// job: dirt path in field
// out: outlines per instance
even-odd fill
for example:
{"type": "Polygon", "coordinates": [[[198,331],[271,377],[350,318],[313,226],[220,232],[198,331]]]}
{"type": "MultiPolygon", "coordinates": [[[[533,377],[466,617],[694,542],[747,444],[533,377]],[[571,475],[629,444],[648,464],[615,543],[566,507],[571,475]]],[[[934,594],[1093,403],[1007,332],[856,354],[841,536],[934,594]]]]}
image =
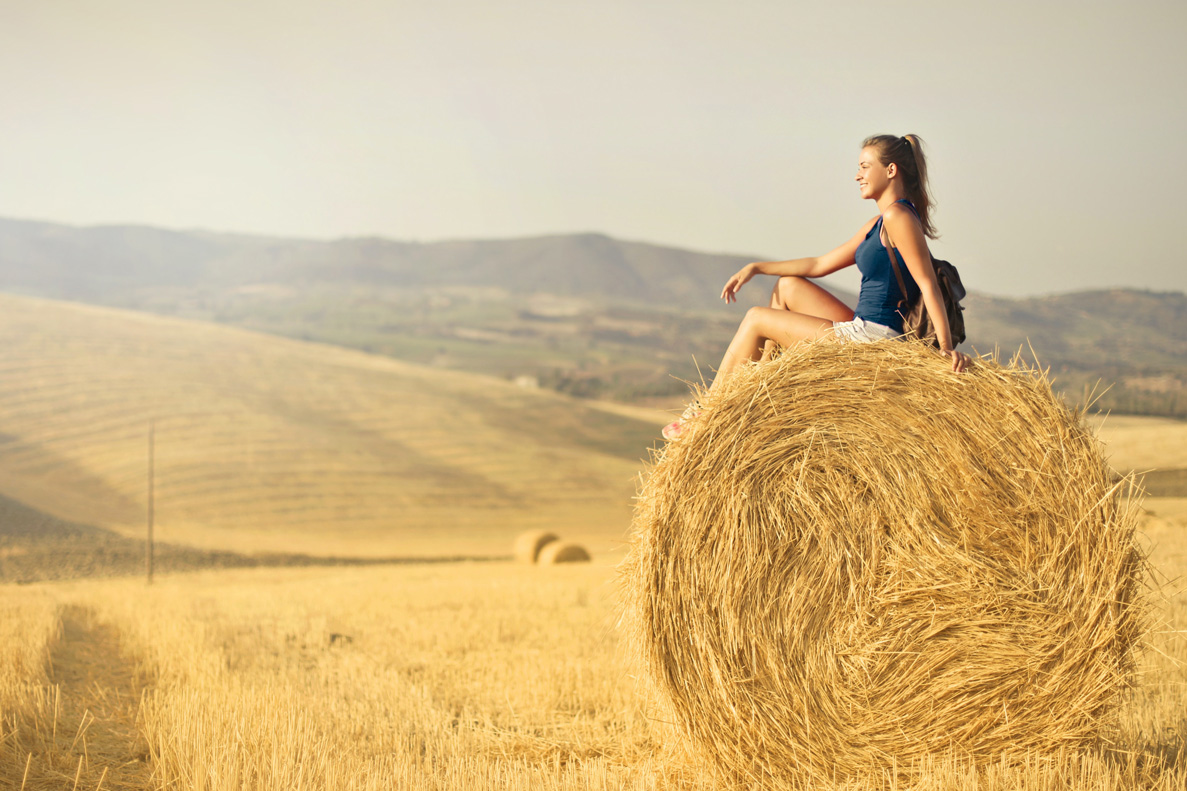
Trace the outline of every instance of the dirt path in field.
{"type": "Polygon", "coordinates": [[[150,788],[150,769],[146,744],[137,731],[137,716],[141,693],[148,682],[129,658],[122,654],[114,628],[98,623],[88,609],[71,605],[62,611],[62,634],[50,654],[48,672],[51,683],[59,687],[56,716],[43,717],[33,726],[38,736],[26,749],[33,755],[17,778],[0,777],[0,786],[29,791],[72,789],[79,791],[140,791],[150,788]]]}

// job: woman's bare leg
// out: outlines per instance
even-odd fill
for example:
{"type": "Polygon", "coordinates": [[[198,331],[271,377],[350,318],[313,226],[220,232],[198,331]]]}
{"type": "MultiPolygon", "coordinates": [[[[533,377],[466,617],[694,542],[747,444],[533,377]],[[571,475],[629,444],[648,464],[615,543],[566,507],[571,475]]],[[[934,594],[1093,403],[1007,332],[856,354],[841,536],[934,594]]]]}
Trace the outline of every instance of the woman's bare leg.
{"type": "Polygon", "coordinates": [[[748,311],[729,346],[717,371],[711,390],[742,363],[760,359],[764,342],[773,341],[782,346],[788,346],[798,342],[815,339],[832,332],[833,320],[775,308],[754,307],[748,311]]]}
{"type": "MultiPolygon", "coordinates": [[[[727,350],[711,386],[710,392],[741,364],[748,360],[766,359],[777,346],[786,346],[832,334],[833,322],[852,320],[854,314],[847,306],[822,287],[799,277],[780,277],[775,285],[769,308],[754,307],[748,311],[727,350]]],[[[663,429],[664,439],[675,440],[682,435],[686,415],[663,429]]]]}
{"type": "MultiPolygon", "coordinates": [[[[854,315],[852,310],[827,290],[806,278],[790,276],[785,276],[778,279],[773,289],[769,306],[775,309],[785,310],[839,322],[852,320],[854,315]]],[[[777,342],[769,338],[765,341],[761,359],[766,360],[772,355],[777,346],[777,342]]]]}

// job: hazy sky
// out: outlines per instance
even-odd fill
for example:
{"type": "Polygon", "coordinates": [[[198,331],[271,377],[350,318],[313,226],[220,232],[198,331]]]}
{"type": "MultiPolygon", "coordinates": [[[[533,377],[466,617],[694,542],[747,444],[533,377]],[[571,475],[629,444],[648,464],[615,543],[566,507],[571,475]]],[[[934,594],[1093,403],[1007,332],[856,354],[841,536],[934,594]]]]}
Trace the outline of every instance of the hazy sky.
{"type": "Polygon", "coordinates": [[[958,264],[970,288],[996,294],[1021,295],[1115,286],[1187,291],[1179,185],[1187,136],[1187,4],[1181,1],[827,2],[476,0],[330,2],[326,0],[144,0],[0,0],[0,216],[89,224],[127,223],[325,238],[371,234],[401,239],[494,238],[585,231],[690,248],[779,258],[819,254],[844,241],[877,210],[859,198],[853,179],[860,140],[871,133],[920,133],[929,146],[941,241],[932,249],[958,264]]]}

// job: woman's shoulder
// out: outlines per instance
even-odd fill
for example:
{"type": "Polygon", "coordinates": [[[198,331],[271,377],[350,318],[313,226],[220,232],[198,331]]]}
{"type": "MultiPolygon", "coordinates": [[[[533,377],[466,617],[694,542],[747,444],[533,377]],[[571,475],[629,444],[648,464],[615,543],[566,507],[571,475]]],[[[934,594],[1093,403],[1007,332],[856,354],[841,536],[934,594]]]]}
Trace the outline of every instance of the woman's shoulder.
{"type": "Polygon", "coordinates": [[[918,218],[918,213],[913,205],[905,199],[897,201],[889,206],[882,212],[881,216],[886,219],[896,219],[900,217],[909,217],[918,218]]]}
{"type": "Polygon", "coordinates": [[[881,215],[884,225],[891,228],[902,227],[906,225],[919,226],[920,220],[918,215],[911,204],[905,201],[898,201],[885,209],[881,215]]]}

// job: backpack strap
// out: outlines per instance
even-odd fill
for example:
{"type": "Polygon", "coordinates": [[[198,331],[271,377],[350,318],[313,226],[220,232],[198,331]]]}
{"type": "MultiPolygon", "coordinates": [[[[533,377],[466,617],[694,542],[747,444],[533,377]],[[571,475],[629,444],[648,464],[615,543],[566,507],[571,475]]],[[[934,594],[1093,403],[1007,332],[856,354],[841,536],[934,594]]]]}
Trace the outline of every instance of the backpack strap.
{"type": "Polygon", "coordinates": [[[908,294],[907,288],[897,260],[898,252],[883,221],[880,230],[886,233],[888,256],[894,272],[900,290],[901,298],[899,302],[900,311],[907,306],[908,294]]]}

